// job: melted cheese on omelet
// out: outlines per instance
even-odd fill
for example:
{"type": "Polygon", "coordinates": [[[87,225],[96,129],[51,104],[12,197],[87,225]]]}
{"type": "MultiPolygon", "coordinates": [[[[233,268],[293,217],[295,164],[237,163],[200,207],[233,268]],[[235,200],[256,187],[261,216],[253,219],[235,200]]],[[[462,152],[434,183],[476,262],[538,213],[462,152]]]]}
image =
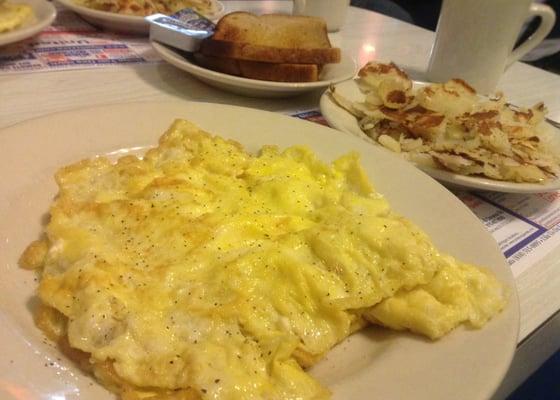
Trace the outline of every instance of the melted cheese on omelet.
{"type": "Polygon", "coordinates": [[[10,4],[4,1],[0,1],[0,33],[7,32],[15,29],[21,26],[23,23],[31,18],[33,14],[32,8],[28,5],[24,4],[10,4]]]}
{"type": "Polygon", "coordinates": [[[90,159],[61,169],[56,176],[60,191],[50,211],[51,219],[46,230],[48,251],[42,263],[43,271],[39,289],[41,300],[67,317],[67,333],[69,345],[90,354],[92,364],[110,361],[117,376],[145,397],[162,390],[192,388],[203,399],[326,399],[330,392],[302,370],[305,359],[315,360],[354,331],[365,319],[398,329],[409,329],[437,338],[465,320],[478,327],[505,305],[504,289],[491,275],[439,253],[425,234],[406,219],[393,213],[385,199],[373,190],[359,164],[357,154],[349,154],[328,165],[318,160],[308,148],[296,146],[282,151],[273,146],[265,146],[256,157],[245,152],[237,143],[208,135],[187,121],[178,120],[143,158],[124,157],[114,164],[104,158],[90,159]]]}

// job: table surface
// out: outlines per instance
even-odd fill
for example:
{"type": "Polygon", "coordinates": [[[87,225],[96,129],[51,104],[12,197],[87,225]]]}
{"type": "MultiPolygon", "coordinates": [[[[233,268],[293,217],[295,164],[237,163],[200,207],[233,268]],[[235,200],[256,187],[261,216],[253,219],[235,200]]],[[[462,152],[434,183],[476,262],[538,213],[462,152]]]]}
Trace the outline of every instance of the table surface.
{"type": "MultiPolygon", "coordinates": [[[[282,111],[295,108],[303,110],[317,108],[321,92],[315,92],[288,99],[257,99],[237,96],[210,87],[168,64],[162,63],[114,66],[92,69],[0,75],[0,128],[47,114],[76,108],[139,101],[155,101],[179,99],[239,105],[272,111],[282,111]]],[[[340,32],[331,35],[333,44],[345,49],[361,65],[371,59],[393,61],[408,71],[413,78],[422,80],[435,33],[373,12],[351,7],[347,15],[346,24],[340,32]]],[[[559,335],[551,335],[551,330],[557,333],[560,307],[560,247],[516,280],[521,310],[520,342],[530,344],[531,348],[541,350],[538,357],[534,356],[537,352],[529,351],[533,366],[525,359],[525,365],[517,366],[527,375],[553,351],[560,347],[559,335]]],[[[560,76],[521,63],[515,63],[505,73],[499,84],[499,88],[513,104],[530,105],[542,101],[548,106],[550,118],[560,122],[560,76]]],[[[242,9],[259,12],[282,11],[291,12],[291,1],[226,1],[226,11],[242,9]]]]}

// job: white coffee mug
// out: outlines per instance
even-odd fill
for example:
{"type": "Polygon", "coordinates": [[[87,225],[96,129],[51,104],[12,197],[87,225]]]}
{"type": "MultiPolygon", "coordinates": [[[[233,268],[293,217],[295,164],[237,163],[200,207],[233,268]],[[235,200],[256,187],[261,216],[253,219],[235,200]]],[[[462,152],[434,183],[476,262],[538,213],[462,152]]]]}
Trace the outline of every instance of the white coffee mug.
{"type": "Polygon", "coordinates": [[[481,93],[489,93],[494,91],[501,76],[507,67],[538,45],[550,33],[555,21],[555,13],[551,7],[540,4],[531,4],[532,0],[444,0],[438,22],[435,41],[431,53],[427,74],[429,80],[435,82],[444,82],[453,78],[460,78],[465,80],[481,93]],[[540,25],[534,34],[512,52],[513,47],[526,20],[535,16],[541,17],[540,25]]]}
{"type": "Polygon", "coordinates": [[[328,31],[331,32],[338,31],[344,23],[348,7],[349,7],[350,0],[293,0],[293,15],[301,15],[314,16],[322,18],[326,21],[328,31]]]}

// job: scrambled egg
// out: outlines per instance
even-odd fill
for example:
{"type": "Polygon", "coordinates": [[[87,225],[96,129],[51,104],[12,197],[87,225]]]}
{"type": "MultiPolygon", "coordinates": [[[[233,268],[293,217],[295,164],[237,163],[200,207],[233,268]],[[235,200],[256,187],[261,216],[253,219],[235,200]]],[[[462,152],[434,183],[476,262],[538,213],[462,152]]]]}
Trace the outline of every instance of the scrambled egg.
{"type": "Polygon", "coordinates": [[[28,5],[22,4],[10,4],[2,0],[0,0],[0,33],[7,32],[15,29],[19,27],[33,16],[32,8],[28,5]]]}
{"type": "Polygon", "coordinates": [[[341,340],[370,322],[396,329],[407,329],[436,339],[462,323],[478,328],[506,305],[506,289],[489,273],[437,252],[427,235],[409,221],[391,211],[385,199],[373,189],[353,152],[328,165],[318,160],[309,148],[296,146],[281,151],[275,146],[264,146],[256,157],[246,153],[238,143],[211,136],[185,120],[177,120],[162,137],[158,147],[148,151],[143,158],[126,156],[113,163],[105,158],[93,158],[63,168],[55,175],[60,191],[51,209],[45,238],[30,245],[22,257],[22,266],[42,269],[38,293],[44,305],[36,322],[75,359],[92,371],[106,386],[126,399],[328,399],[329,391],[304,371],[341,340]]]}
{"type": "Polygon", "coordinates": [[[99,10],[127,15],[140,16],[146,16],[157,13],[161,13],[169,15],[186,8],[192,8],[199,13],[210,18],[216,15],[219,11],[217,0],[77,0],[78,3],[90,8],[99,10]]]}

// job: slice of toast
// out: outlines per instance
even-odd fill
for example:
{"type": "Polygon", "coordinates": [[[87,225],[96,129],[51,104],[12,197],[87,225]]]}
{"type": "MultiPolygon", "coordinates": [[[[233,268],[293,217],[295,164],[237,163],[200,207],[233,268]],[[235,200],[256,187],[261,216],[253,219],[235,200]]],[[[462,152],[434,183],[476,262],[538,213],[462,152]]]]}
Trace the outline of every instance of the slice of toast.
{"type": "Polygon", "coordinates": [[[293,16],[277,14],[271,14],[259,16],[245,12],[234,12],[223,17],[216,26],[214,35],[210,38],[203,41],[200,50],[202,54],[209,56],[274,63],[312,64],[340,63],[340,49],[332,47],[328,37],[325,22],[319,18],[304,16],[293,16]]]}
{"type": "Polygon", "coordinates": [[[239,60],[228,58],[208,56],[199,53],[195,53],[194,57],[197,63],[206,68],[233,75],[254,79],[283,82],[312,82],[317,81],[320,70],[319,66],[312,64],[294,64],[282,63],[276,64],[243,60],[239,60]]]}

